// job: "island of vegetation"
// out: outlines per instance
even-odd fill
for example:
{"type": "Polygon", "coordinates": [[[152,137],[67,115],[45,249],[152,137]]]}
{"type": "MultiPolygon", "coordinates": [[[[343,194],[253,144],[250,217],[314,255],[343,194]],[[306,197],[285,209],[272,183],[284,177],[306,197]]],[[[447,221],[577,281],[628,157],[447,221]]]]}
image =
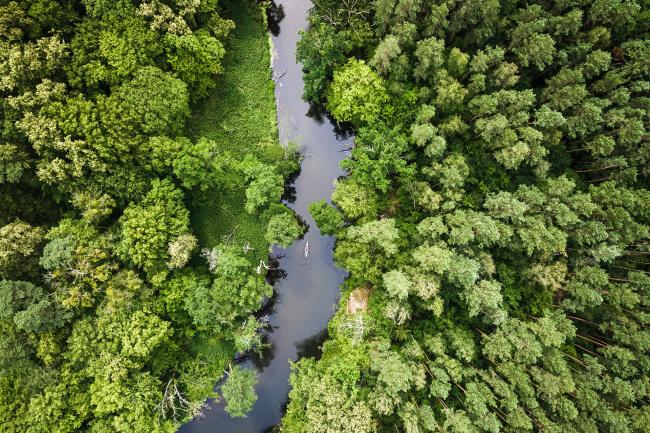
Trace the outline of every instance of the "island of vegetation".
{"type": "Polygon", "coordinates": [[[216,397],[214,386],[226,372],[227,379],[221,390],[230,414],[241,417],[254,403],[255,373],[230,364],[235,355],[259,346],[258,320],[254,314],[272,290],[263,277],[270,244],[287,245],[303,231],[292,211],[280,203],[286,177],[298,168],[295,155],[278,144],[268,33],[262,8],[252,0],[144,0],[18,0],[0,2],[0,311],[0,430],[4,433],[113,433],[173,432],[198,411],[207,397],[216,397]]]}
{"type": "Polygon", "coordinates": [[[343,288],[340,308],[329,326],[330,337],[319,360],[303,359],[294,365],[290,402],[280,430],[286,433],[402,433],[445,432],[648,433],[650,428],[650,142],[647,129],[650,111],[650,8],[645,0],[568,0],[546,1],[490,0],[316,0],[297,52],[305,73],[305,99],[324,104],[338,122],[352,125],[357,133],[354,149],[343,165],[348,177],[337,182],[332,206],[320,201],[310,209],[322,232],[336,235],[335,259],[350,274],[343,288]]]}

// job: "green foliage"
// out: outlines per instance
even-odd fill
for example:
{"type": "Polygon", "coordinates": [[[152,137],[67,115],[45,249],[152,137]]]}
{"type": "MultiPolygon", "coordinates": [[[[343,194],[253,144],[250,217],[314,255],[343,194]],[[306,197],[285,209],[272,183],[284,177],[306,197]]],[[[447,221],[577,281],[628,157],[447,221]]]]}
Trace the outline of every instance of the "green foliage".
{"type": "Polygon", "coordinates": [[[181,268],[187,264],[190,259],[193,252],[197,247],[198,243],[196,237],[191,234],[187,233],[177,237],[177,238],[169,243],[168,252],[169,257],[168,266],[171,269],[181,268]]]}
{"type": "Polygon", "coordinates": [[[298,222],[293,214],[289,212],[283,212],[271,217],[268,223],[265,235],[265,239],[271,244],[277,244],[285,248],[286,248],[290,245],[303,234],[304,229],[298,222]]]}
{"type": "Polygon", "coordinates": [[[311,359],[304,359],[293,365],[290,380],[292,387],[290,394],[291,401],[301,401],[301,407],[294,404],[290,405],[283,421],[282,430],[294,433],[305,431],[344,432],[348,433],[357,432],[369,433],[376,431],[376,424],[373,420],[368,402],[354,390],[354,384],[359,377],[360,359],[363,355],[360,351],[350,347],[342,346],[335,356],[329,356],[321,361],[318,365],[311,359]]]}
{"type": "Polygon", "coordinates": [[[27,155],[15,145],[7,144],[0,144],[0,183],[18,183],[26,169],[29,167],[29,161],[27,155]]]}
{"type": "MultiPolygon", "coordinates": [[[[214,386],[237,351],[254,350],[259,343],[258,324],[252,314],[271,290],[254,266],[270,247],[264,235],[269,216],[256,211],[277,206],[286,175],[297,166],[292,154],[278,145],[268,37],[259,6],[252,2],[145,2],[89,0],[74,2],[46,1],[4,3],[0,8],[0,196],[0,431],[14,432],[141,432],[170,433],[196,414],[207,397],[215,397],[214,386]],[[195,255],[198,246],[215,246],[234,229],[240,231],[224,240],[229,243],[213,276],[195,255]],[[233,39],[225,40],[235,23],[219,15],[223,9],[238,23],[233,39]],[[247,185],[252,185],[250,213],[245,210],[247,185]],[[193,236],[190,221],[198,232],[193,236]]],[[[249,377],[230,384],[229,411],[247,411],[255,399],[249,377]]],[[[275,224],[274,237],[282,243],[296,232],[294,224],[275,224]]]]}
{"type": "MultiPolygon", "coordinates": [[[[343,67],[340,54],[324,51],[305,62],[305,76],[329,80],[326,105],[337,120],[351,121],[358,130],[351,156],[341,163],[348,177],[337,182],[333,200],[341,214],[321,201],[312,205],[314,219],[337,237],[334,259],[350,274],[344,286],[349,290],[331,324],[321,360],[302,360],[292,372],[292,391],[281,431],[347,431],[340,418],[351,420],[350,407],[369,416],[357,425],[357,431],[550,432],[645,431],[648,392],[641,385],[649,374],[647,344],[649,267],[648,154],[644,139],[648,123],[648,58],[647,1],[549,2],[377,0],[369,6],[373,34],[343,67]],[[375,73],[375,91],[362,91],[363,80],[375,73]],[[343,369],[333,358],[353,365],[355,375],[337,374],[343,369]],[[386,91],[391,101],[372,105],[386,91]],[[352,350],[360,355],[353,363],[346,355],[352,350]],[[335,63],[332,77],[322,72],[335,63]],[[361,309],[357,293],[365,293],[361,309]]],[[[327,2],[316,2],[309,21],[320,24],[306,32],[301,43],[314,48],[331,42],[332,35],[343,36],[327,2]]],[[[357,14],[357,3],[340,2],[337,13],[357,14]]]]}
{"type": "Polygon", "coordinates": [[[187,86],[184,82],[154,67],[146,67],[139,70],[132,80],[126,82],[120,87],[115,95],[121,115],[131,119],[144,134],[164,134],[173,135],[179,132],[189,114],[187,86]]]}
{"type": "MultiPolygon", "coordinates": [[[[278,141],[273,83],[271,78],[268,34],[258,7],[250,2],[239,2],[236,7],[228,8],[228,16],[237,24],[226,43],[226,53],[222,63],[224,71],[216,81],[216,87],[196,107],[187,125],[188,134],[197,142],[203,137],[214,143],[208,158],[216,167],[217,188],[210,187],[202,191],[191,191],[189,203],[192,227],[202,247],[211,248],[220,243],[226,238],[241,246],[248,245],[251,249],[252,261],[256,262],[267,257],[268,244],[265,238],[265,223],[257,213],[250,214],[245,208],[247,200],[246,188],[252,179],[246,177],[238,167],[241,158],[248,154],[261,163],[267,164],[274,173],[265,180],[272,180],[269,184],[258,184],[260,192],[268,185],[275,198],[283,191],[283,182],[279,175],[286,176],[296,168],[296,161],[286,153],[278,141]]],[[[206,183],[202,181],[200,187],[206,183]]]]}
{"type": "Polygon", "coordinates": [[[211,285],[198,282],[191,287],[188,296],[185,301],[185,307],[197,326],[215,329],[225,328],[232,324],[236,319],[241,318],[255,311],[260,305],[261,299],[265,296],[270,296],[272,289],[269,285],[265,283],[263,277],[254,273],[255,265],[242,255],[241,248],[221,245],[212,250],[211,255],[214,259],[214,264],[209,264],[214,271],[215,277],[211,285]]]}
{"type": "Polygon", "coordinates": [[[6,320],[13,321],[14,325],[18,330],[26,332],[41,332],[54,329],[61,327],[69,316],[64,311],[57,307],[57,305],[52,299],[45,296],[43,289],[27,282],[2,280],[0,283],[0,320],[6,320]]]}
{"type": "Polygon", "coordinates": [[[348,181],[336,182],[336,187],[332,197],[333,202],[340,208],[345,216],[349,218],[359,218],[365,216],[372,216],[376,215],[378,204],[378,197],[372,190],[352,181],[348,181]]]}
{"type": "Polygon", "coordinates": [[[175,187],[168,179],[152,181],[152,188],[139,205],[133,204],[126,208],[120,220],[121,224],[121,240],[116,250],[123,260],[142,267],[151,277],[161,271],[165,264],[170,258],[169,252],[170,244],[189,230],[189,213],[183,203],[184,196],[183,192],[175,187]]]}
{"type": "Polygon", "coordinates": [[[22,267],[29,263],[28,258],[34,256],[43,238],[43,231],[38,227],[33,227],[19,220],[15,221],[0,228],[0,275],[4,276],[19,275],[22,267]]]}
{"type": "Polygon", "coordinates": [[[254,389],[257,382],[257,376],[255,371],[250,369],[246,369],[236,366],[230,369],[229,375],[226,381],[221,387],[221,391],[226,402],[225,410],[233,417],[245,417],[247,412],[249,412],[257,399],[254,389]]]}
{"type": "Polygon", "coordinates": [[[192,34],[181,35],[167,34],[165,41],[168,52],[168,61],[176,76],[191,86],[194,99],[205,96],[208,90],[213,86],[215,76],[222,72],[221,62],[225,52],[222,42],[205,31],[200,30],[192,34]]]}
{"type": "Polygon", "coordinates": [[[317,14],[310,14],[310,27],[308,32],[304,32],[297,46],[296,57],[303,64],[304,78],[304,91],[303,95],[305,99],[320,103],[324,102],[328,83],[332,78],[335,70],[346,63],[350,54],[364,46],[372,36],[372,30],[365,19],[369,13],[368,0],[364,0],[349,5],[355,12],[351,14],[345,13],[345,9],[328,1],[317,2],[317,7],[323,7],[328,12],[321,16],[317,14]]]}
{"type": "Polygon", "coordinates": [[[330,27],[320,21],[312,22],[312,27],[310,31],[304,34],[298,44],[297,51],[297,58],[301,60],[305,68],[305,74],[304,78],[305,84],[304,95],[305,99],[322,102],[327,83],[331,78],[335,69],[347,60],[346,53],[349,49],[347,33],[333,32],[330,27]]]}
{"type": "Polygon", "coordinates": [[[389,100],[382,80],[365,62],[352,59],[335,72],[331,87],[327,94],[327,107],[337,121],[348,122],[358,125],[376,120],[378,116],[386,111],[385,105],[389,100]]]}
{"type": "Polygon", "coordinates": [[[278,202],[284,190],[283,177],[276,172],[273,166],[259,162],[253,158],[246,158],[242,164],[242,170],[247,179],[249,179],[249,184],[246,190],[246,201],[245,208],[251,215],[261,208],[265,208],[272,203],[278,202]]]}
{"type": "Polygon", "coordinates": [[[309,211],[321,232],[326,235],[335,235],[343,226],[343,218],[339,212],[333,207],[327,204],[325,200],[323,200],[309,204],[309,211]]]}
{"type": "Polygon", "coordinates": [[[182,186],[188,189],[197,188],[203,190],[216,187],[219,182],[219,174],[222,173],[220,165],[219,156],[215,154],[217,146],[214,142],[201,138],[194,144],[187,142],[182,142],[178,153],[174,154],[169,154],[170,160],[174,175],[181,181],[182,186]]]}

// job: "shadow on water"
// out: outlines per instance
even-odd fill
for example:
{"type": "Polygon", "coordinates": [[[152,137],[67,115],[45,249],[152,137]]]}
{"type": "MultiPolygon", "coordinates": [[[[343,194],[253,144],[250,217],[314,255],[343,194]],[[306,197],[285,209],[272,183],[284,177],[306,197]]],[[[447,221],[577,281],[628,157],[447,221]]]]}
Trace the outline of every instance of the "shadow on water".
{"type": "Polygon", "coordinates": [[[267,18],[268,24],[268,28],[272,35],[276,37],[280,35],[280,23],[285,17],[283,5],[277,5],[275,1],[271,1],[269,6],[266,9],[267,18]]]}
{"type": "Polygon", "coordinates": [[[348,123],[335,123],[332,119],[332,123],[334,124],[334,132],[338,140],[347,140],[353,138],[353,133],[354,133],[352,124],[348,123]]]}
{"type": "Polygon", "coordinates": [[[317,122],[319,124],[323,124],[325,120],[328,116],[323,106],[320,104],[309,103],[309,108],[306,114],[306,116],[317,122]]]}
{"type": "MultiPolygon", "coordinates": [[[[287,272],[283,269],[282,269],[280,261],[283,257],[282,253],[268,256],[268,266],[269,268],[266,274],[266,282],[271,285],[275,287],[279,281],[285,279],[287,276],[287,272]]],[[[278,291],[274,290],[274,294],[269,301],[274,303],[277,299],[277,292],[278,291]]],[[[262,307],[262,312],[264,309],[262,307]]]]}
{"type": "MultiPolygon", "coordinates": [[[[258,371],[261,371],[268,367],[273,359],[274,358],[275,348],[273,344],[270,340],[268,334],[264,334],[262,338],[262,345],[261,349],[257,351],[252,353],[251,359],[253,364],[258,371]]],[[[268,331],[272,332],[273,328],[268,331]]]]}
{"type": "Polygon", "coordinates": [[[328,334],[328,329],[324,329],[303,340],[296,343],[295,344],[297,351],[298,358],[310,357],[317,360],[321,358],[322,352],[322,347],[323,343],[327,340],[328,334]]]}
{"type": "Polygon", "coordinates": [[[301,169],[297,170],[288,177],[284,185],[284,190],[282,196],[281,195],[282,200],[288,203],[295,203],[297,196],[297,192],[295,184],[295,181],[301,173],[301,169]]]}
{"type": "Polygon", "coordinates": [[[309,108],[306,114],[306,116],[310,118],[319,124],[325,124],[326,121],[333,125],[333,131],[338,141],[352,138],[354,135],[353,125],[350,123],[342,122],[336,122],[322,104],[309,103],[309,108]]]}

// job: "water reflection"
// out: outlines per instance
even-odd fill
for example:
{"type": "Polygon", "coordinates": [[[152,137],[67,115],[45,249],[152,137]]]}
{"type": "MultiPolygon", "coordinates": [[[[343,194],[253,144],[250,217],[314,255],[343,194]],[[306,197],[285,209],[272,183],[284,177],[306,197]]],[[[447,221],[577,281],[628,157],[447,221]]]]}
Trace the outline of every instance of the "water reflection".
{"type": "Polygon", "coordinates": [[[285,17],[283,5],[276,5],[275,1],[271,1],[269,6],[266,9],[268,24],[268,28],[272,35],[276,37],[280,34],[280,23],[285,17]]]}
{"type": "MultiPolygon", "coordinates": [[[[266,282],[274,287],[274,293],[272,297],[268,302],[273,302],[274,304],[277,297],[277,292],[275,288],[278,282],[286,278],[287,274],[285,270],[280,267],[280,260],[285,256],[282,254],[275,254],[273,255],[269,255],[268,260],[268,269],[266,275],[266,282]]],[[[260,310],[265,312],[266,305],[260,310]]]]}
{"type": "Polygon", "coordinates": [[[326,120],[333,125],[333,131],[338,141],[349,139],[353,137],[354,133],[353,126],[351,123],[343,122],[336,122],[326,110],[322,104],[318,104],[310,103],[307,111],[306,116],[310,118],[319,124],[324,124],[326,120]]]}
{"type": "Polygon", "coordinates": [[[305,339],[295,343],[297,351],[297,355],[299,359],[305,357],[311,357],[317,360],[321,358],[322,352],[322,345],[326,340],[328,336],[328,332],[327,328],[322,330],[305,339]]]}
{"type": "Polygon", "coordinates": [[[306,114],[306,116],[317,122],[319,124],[323,124],[327,115],[327,114],[323,106],[320,104],[309,103],[309,108],[306,114]]]}
{"type": "Polygon", "coordinates": [[[338,141],[349,139],[354,137],[353,132],[354,134],[353,125],[350,123],[337,123],[333,120],[331,120],[334,126],[333,129],[338,141]]]}
{"type": "Polygon", "coordinates": [[[282,196],[282,200],[289,203],[295,203],[297,196],[297,192],[296,188],[295,183],[296,178],[300,175],[301,170],[300,169],[293,173],[287,178],[284,186],[284,190],[282,196]]]}
{"type": "MultiPolygon", "coordinates": [[[[253,364],[258,371],[262,371],[269,366],[274,357],[275,351],[275,347],[270,340],[268,332],[262,336],[262,346],[256,351],[251,354],[251,359],[253,364]]],[[[271,333],[273,329],[277,329],[277,326],[269,326],[271,333]]]]}

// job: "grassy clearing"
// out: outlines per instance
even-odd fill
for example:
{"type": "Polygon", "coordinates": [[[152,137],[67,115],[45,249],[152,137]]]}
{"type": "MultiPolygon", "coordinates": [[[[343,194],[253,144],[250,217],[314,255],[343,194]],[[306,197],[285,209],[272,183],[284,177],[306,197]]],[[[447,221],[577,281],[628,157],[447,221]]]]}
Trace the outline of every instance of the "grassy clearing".
{"type": "MultiPolygon", "coordinates": [[[[206,137],[218,143],[220,148],[238,157],[250,152],[265,162],[277,163],[282,160],[284,153],[278,141],[274,87],[271,77],[269,39],[262,12],[253,0],[232,0],[224,4],[225,16],[233,20],[236,25],[226,44],[227,53],[223,62],[224,70],[214,90],[193,111],[193,116],[188,123],[187,134],[194,139],[206,137]]],[[[198,191],[192,194],[191,204],[192,224],[202,246],[211,248],[226,238],[239,244],[249,242],[259,257],[265,257],[268,246],[263,237],[264,227],[258,215],[250,215],[244,210],[245,190],[243,184],[241,189],[198,191]]]]}

